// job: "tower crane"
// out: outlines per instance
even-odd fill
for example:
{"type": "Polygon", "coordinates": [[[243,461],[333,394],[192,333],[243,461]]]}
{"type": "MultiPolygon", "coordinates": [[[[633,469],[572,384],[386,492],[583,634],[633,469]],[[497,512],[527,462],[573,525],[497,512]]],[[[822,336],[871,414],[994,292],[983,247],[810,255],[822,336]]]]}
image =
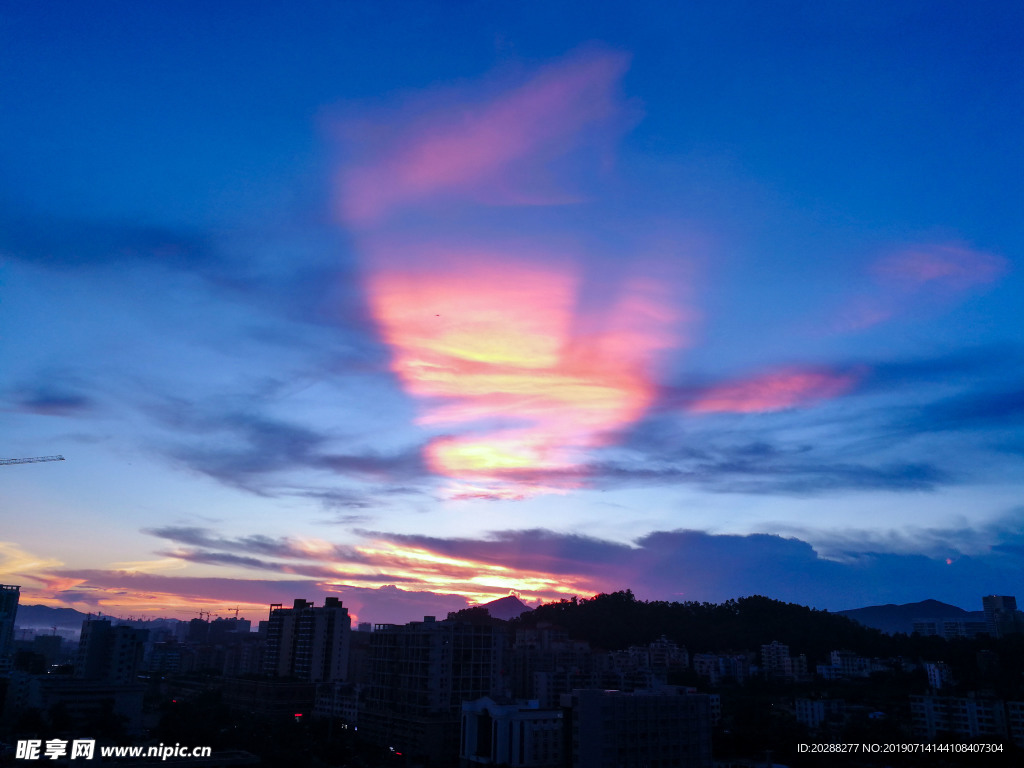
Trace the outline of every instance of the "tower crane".
{"type": "Polygon", "coordinates": [[[64,457],[61,455],[56,455],[52,456],[48,456],[23,458],[4,459],[0,459],[0,465],[5,465],[31,463],[57,461],[65,461],[64,457]]]}

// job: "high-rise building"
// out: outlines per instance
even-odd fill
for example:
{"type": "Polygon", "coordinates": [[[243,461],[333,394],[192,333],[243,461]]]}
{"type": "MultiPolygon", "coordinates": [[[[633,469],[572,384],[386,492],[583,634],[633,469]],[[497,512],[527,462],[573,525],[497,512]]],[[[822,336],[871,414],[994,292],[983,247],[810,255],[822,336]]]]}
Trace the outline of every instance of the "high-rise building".
{"type": "Polygon", "coordinates": [[[846,706],[844,700],[824,698],[825,699],[797,698],[794,703],[794,714],[797,721],[814,731],[826,725],[841,725],[846,714],[846,706]]]}
{"type": "Polygon", "coordinates": [[[518,698],[538,701],[540,708],[558,708],[561,694],[568,693],[577,688],[602,687],[596,656],[587,642],[570,640],[565,630],[551,626],[542,626],[535,628],[517,628],[507,665],[513,694],[518,698]]]}
{"type": "Polygon", "coordinates": [[[667,686],[659,690],[627,692],[594,689],[574,691],[561,697],[568,728],[566,763],[574,768],[643,768],[656,765],[686,768],[706,768],[711,765],[711,735],[710,702],[707,694],[697,694],[682,688],[667,686]]]}
{"type": "Polygon", "coordinates": [[[312,602],[296,598],[292,608],[285,608],[280,604],[272,604],[267,625],[267,641],[263,663],[264,673],[279,677],[291,677],[311,682],[341,681],[347,678],[351,630],[351,620],[348,611],[337,597],[327,597],[323,607],[315,607],[312,602]]]}
{"type": "Polygon", "coordinates": [[[110,684],[130,685],[136,682],[144,652],[144,645],[149,631],[125,626],[113,626],[109,619],[89,619],[83,621],[75,670],[75,677],[84,680],[100,681],[110,684]]]}
{"type": "Polygon", "coordinates": [[[774,640],[771,644],[765,644],[761,646],[762,673],[768,678],[792,679],[794,675],[793,659],[790,655],[789,646],[774,640]]]}
{"type": "Polygon", "coordinates": [[[360,716],[360,735],[381,746],[393,747],[412,760],[418,760],[426,765],[448,767],[458,763],[462,702],[497,696],[505,692],[503,669],[507,639],[505,631],[488,616],[478,620],[449,619],[440,622],[428,616],[421,622],[400,625],[377,624],[370,636],[370,677],[366,691],[366,709],[360,716]]]}
{"type": "Polygon", "coordinates": [[[987,595],[982,598],[984,611],[989,633],[992,637],[999,637],[1016,632],[1024,632],[1024,615],[1018,610],[1015,596],[987,595]]]}
{"type": "Polygon", "coordinates": [[[20,586],[12,585],[0,585],[0,676],[8,675],[11,669],[14,644],[14,622],[16,617],[20,595],[20,586]]]}
{"type": "Polygon", "coordinates": [[[724,681],[734,681],[738,683],[745,683],[750,675],[750,660],[747,655],[742,653],[716,654],[704,653],[706,654],[695,654],[692,661],[694,672],[700,677],[704,679],[712,686],[718,686],[724,681]]]}
{"type": "Polygon", "coordinates": [[[924,668],[928,678],[930,688],[937,691],[952,684],[953,680],[952,670],[945,662],[924,662],[924,668]]]}
{"type": "Polygon", "coordinates": [[[910,695],[911,721],[915,734],[930,741],[950,735],[975,740],[994,740],[1007,737],[1006,707],[1003,700],[972,694],[967,697],[958,697],[934,695],[910,695]]]}
{"type": "Polygon", "coordinates": [[[211,644],[231,644],[248,636],[251,631],[251,622],[243,618],[231,617],[233,618],[218,618],[209,624],[209,628],[207,641],[211,644]]]}

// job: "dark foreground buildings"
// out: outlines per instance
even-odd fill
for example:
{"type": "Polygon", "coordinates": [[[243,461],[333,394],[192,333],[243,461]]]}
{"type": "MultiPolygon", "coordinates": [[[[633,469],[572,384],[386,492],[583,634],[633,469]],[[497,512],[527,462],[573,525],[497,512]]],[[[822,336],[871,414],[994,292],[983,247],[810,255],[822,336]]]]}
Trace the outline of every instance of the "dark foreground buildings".
{"type": "Polygon", "coordinates": [[[428,616],[422,621],[403,625],[377,624],[371,636],[369,652],[369,679],[365,709],[360,716],[360,733],[372,742],[390,747],[415,761],[419,760],[430,766],[453,766],[458,758],[463,702],[505,693],[504,666],[507,640],[504,632],[487,617],[480,621],[447,620],[438,621],[428,616]]]}

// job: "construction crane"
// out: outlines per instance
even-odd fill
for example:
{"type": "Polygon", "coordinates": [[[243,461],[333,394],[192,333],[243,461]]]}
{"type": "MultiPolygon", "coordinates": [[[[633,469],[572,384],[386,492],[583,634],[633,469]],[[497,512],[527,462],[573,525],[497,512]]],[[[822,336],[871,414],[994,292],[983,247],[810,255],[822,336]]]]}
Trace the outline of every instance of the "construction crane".
{"type": "Polygon", "coordinates": [[[52,456],[48,456],[24,458],[4,459],[0,459],[0,465],[5,465],[31,463],[57,461],[65,461],[64,457],[61,455],[56,455],[52,456]]]}

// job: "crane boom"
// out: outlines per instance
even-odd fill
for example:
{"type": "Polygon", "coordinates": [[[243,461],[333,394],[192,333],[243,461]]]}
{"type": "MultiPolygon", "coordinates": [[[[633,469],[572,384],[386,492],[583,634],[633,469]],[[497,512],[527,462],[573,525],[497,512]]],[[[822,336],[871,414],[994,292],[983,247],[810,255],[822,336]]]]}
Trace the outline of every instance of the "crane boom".
{"type": "Polygon", "coordinates": [[[53,456],[49,456],[22,458],[6,459],[0,459],[0,465],[31,463],[55,461],[65,461],[64,457],[61,455],[55,455],[53,456]]]}

